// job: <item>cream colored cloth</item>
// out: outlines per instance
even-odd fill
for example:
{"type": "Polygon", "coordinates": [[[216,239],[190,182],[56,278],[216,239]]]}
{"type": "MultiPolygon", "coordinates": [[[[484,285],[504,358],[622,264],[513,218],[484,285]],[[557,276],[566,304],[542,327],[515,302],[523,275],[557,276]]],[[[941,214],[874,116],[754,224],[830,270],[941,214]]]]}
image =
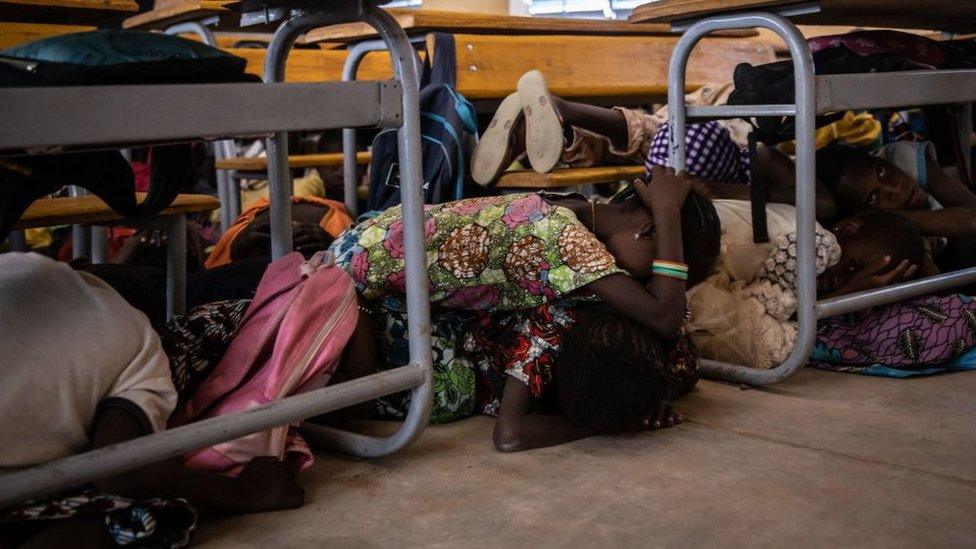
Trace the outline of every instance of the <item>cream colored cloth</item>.
{"type": "MultiPolygon", "coordinates": [[[[741,201],[715,201],[723,229],[721,254],[715,274],[688,292],[687,300],[691,313],[686,329],[703,358],[718,360],[760,368],[771,368],[780,364],[791,353],[796,337],[796,323],[790,320],[796,309],[795,277],[796,273],[795,214],[792,206],[773,204],[767,206],[772,243],[756,244],[751,243],[751,221],[736,209],[737,204],[719,204],[723,202],[745,202],[741,201]]],[[[816,230],[816,270],[818,275],[839,261],[841,251],[835,236],[817,225],[816,230]]]]}
{"type": "Polygon", "coordinates": [[[90,437],[96,415],[107,406],[118,406],[134,414],[148,431],[162,430],[178,399],[165,353],[147,318],[100,279],[35,253],[0,253],[0,377],[0,442],[0,467],[29,466],[81,452],[90,446],[90,437]]]}

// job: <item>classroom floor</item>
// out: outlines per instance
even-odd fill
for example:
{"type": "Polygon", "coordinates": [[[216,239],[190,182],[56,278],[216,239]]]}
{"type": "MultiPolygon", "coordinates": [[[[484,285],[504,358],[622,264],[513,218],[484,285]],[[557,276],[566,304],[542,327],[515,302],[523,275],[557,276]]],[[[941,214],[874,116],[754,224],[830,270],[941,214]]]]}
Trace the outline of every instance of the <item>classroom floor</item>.
{"type": "Polygon", "coordinates": [[[307,492],[306,506],[300,510],[204,521],[196,538],[201,547],[325,547],[666,546],[716,546],[973,547],[976,533],[976,371],[912,380],[895,380],[806,369],[790,381],[771,388],[744,391],[727,384],[704,382],[678,408],[691,420],[678,428],[660,432],[597,438],[519,454],[500,454],[491,448],[492,419],[480,417],[428,429],[418,443],[399,455],[371,461],[354,461],[323,455],[303,477],[307,492]]]}

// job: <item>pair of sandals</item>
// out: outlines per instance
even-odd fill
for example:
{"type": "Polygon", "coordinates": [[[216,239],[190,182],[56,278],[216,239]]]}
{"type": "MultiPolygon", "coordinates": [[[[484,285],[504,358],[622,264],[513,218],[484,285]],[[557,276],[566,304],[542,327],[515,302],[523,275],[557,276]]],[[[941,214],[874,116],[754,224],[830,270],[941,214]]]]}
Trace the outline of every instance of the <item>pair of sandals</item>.
{"type": "Polygon", "coordinates": [[[519,79],[516,92],[509,95],[501,103],[487,129],[479,141],[472,157],[471,166],[472,177],[480,185],[487,186],[496,180],[501,172],[525,154],[532,168],[539,173],[548,173],[558,163],[564,150],[564,132],[562,119],[555,107],[541,71],[534,70],[526,73],[519,79]]]}

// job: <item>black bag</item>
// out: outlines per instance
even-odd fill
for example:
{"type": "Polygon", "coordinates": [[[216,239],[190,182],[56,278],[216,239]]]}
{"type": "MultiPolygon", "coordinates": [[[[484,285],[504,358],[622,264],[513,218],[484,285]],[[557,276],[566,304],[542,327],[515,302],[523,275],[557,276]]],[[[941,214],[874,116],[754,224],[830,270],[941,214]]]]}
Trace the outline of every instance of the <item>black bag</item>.
{"type": "MultiPolygon", "coordinates": [[[[464,196],[466,170],[477,132],[476,115],[473,105],[455,90],[456,64],[453,35],[435,33],[433,63],[429,54],[425,61],[421,82],[420,101],[424,202],[430,204],[460,199],[464,196]]],[[[370,173],[368,210],[382,210],[401,203],[399,177],[397,129],[385,129],[373,140],[370,173]]]]}
{"type": "MultiPolygon", "coordinates": [[[[733,76],[735,89],[729,95],[727,105],[793,104],[795,100],[794,66],[792,61],[781,61],[755,66],[745,63],[736,66],[733,76]]],[[[862,73],[916,70],[924,68],[900,56],[887,54],[860,55],[843,46],[838,46],[813,53],[815,70],[818,75],[862,73]]],[[[759,142],[772,146],[781,142],[794,139],[795,129],[793,117],[756,117],[759,142]]],[[[817,117],[816,126],[821,127],[842,118],[843,113],[817,117]]]]}
{"type": "MultiPolygon", "coordinates": [[[[101,30],[53,37],[0,51],[0,87],[26,87],[252,81],[258,78],[245,74],[245,60],[203,44],[164,34],[114,30],[101,30]]],[[[135,179],[131,167],[118,150],[14,157],[0,162],[0,242],[6,238],[16,223],[34,200],[55,192],[65,185],[75,185],[85,188],[106,202],[112,209],[129,218],[152,217],[168,206],[193,178],[191,144],[153,146],[150,186],[147,196],[140,204],[135,202],[135,179]]]]}

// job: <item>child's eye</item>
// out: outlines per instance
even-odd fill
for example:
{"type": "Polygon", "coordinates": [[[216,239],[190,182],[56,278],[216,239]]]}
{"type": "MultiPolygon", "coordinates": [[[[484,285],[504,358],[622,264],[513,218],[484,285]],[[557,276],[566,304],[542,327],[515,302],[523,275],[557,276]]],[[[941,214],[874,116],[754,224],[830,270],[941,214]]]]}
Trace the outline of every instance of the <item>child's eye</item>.
{"type": "Polygon", "coordinates": [[[886,176],[887,172],[885,164],[881,163],[877,164],[876,173],[878,180],[884,180],[886,176]]]}
{"type": "Polygon", "coordinates": [[[847,266],[847,269],[848,273],[852,274],[857,272],[859,267],[857,261],[855,260],[850,260],[847,266]]]}
{"type": "Polygon", "coordinates": [[[866,206],[870,207],[874,207],[878,205],[878,200],[879,202],[878,196],[879,196],[877,191],[872,191],[874,192],[870,193],[866,201],[866,206]]]}

